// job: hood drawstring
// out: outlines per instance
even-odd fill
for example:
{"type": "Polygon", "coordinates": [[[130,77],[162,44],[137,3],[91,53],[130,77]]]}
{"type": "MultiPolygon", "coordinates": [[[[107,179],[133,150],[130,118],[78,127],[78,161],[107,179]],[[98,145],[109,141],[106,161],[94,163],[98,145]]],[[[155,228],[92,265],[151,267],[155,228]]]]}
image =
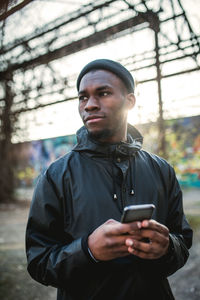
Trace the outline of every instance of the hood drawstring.
{"type": "Polygon", "coordinates": [[[132,195],[134,195],[134,190],[132,184],[133,186],[133,173],[131,161],[131,159],[129,156],[129,161],[130,175],[130,195],[134,196],[132,195]]]}
{"type": "Polygon", "coordinates": [[[116,189],[117,191],[115,177],[114,175],[114,171],[113,160],[111,160],[111,167],[112,173],[113,187],[113,198],[116,202],[117,198],[117,196],[116,189]]]}
{"type": "MultiPolygon", "coordinates": [[[[113,198],[116,202],[117,199],[117,195],[116,190],[117,192],[117,188],[114,172],[114,164],[113,160],[114,160],[111,155],[109,155],[111,164],[111,168],[113,184],[113,198]]],[[[135,194],[133,186],[133,168],[131,162],[131,157],[129,157],[129,162],[130,178],[130,192],[129,192],[132,197],[135,194]]]]}
{"type": "Polygon", "coordinates": [[[115,179],[114,170],[114,161],[113,163],[114,158],[112,156],[111,151],[109,151],[109,156],[111,167],[112,176],[113,186],[113,200],[115,200],[116,202],[117,198],[117,194],[116,192],[117,188],[115,179]]]}
{"type": "MultiPolygon", "coordinates": [[[[112,196],[114,201],[121,197],[119,193],[117,196],[117,180],[114,175],[115,167],[115,158],[119,155],[122,159],[126,160],[129,165],[127,172],[131,171],[130,172],[130,195],[135,196],[135,198],[137,193],[135,189],[134,191],[135,184],[133,184],[136,179],[135,173],[136,167],[135,153],[137,153],[142,147],[143,138],[136,128],[128,124],[127,142],[122,142],[115,144],[106,143],[102,143],[97,140],[93,139],[88,133],[88,131],[85,126],[81,127],[77,132],[77,143],[71,151],[77,152],[84,153],[89,157],[93,158],[99,157],[108,159],[108,161],[111,165],[111,173],[113,184],[112,196]],[[133,156],[133,160],[132,165],[130,164],[133,156]],[[113,153],[113,156],[110,154],[113,153]]],[[[123,179],[128,181],[127,177],[123,179]]]]}

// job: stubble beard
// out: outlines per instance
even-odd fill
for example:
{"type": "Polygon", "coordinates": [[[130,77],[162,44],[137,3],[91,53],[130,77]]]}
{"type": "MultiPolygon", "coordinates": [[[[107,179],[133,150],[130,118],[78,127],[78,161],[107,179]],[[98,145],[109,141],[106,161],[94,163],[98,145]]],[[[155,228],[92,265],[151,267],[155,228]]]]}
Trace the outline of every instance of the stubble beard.
{"type": "Polygon", "coordinates": [[[90,132],[88,129],[88,133],[89,137],[90,138],[99,142],[105,142],[116,133],[114,132],[116,131],[109,129],[105,128],[107,129],[103,129],[100,131],[94,132],[90,132]]]}

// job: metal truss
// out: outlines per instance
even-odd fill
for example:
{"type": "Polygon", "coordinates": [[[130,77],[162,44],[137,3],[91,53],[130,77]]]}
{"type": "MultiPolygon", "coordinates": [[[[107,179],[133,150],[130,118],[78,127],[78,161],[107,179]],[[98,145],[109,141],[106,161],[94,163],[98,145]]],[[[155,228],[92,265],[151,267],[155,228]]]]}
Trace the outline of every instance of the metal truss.
{"type": "MultiPolygon", "coordinates": [[[[158,40],[159,60],[159,64],[165,64],[174,60],[180,60],[189,57],[195,60],[196,67],[191,69],[185,69],[177,73],[187,72],[199,69],[198,57],[200,50],[200,37],[195,34],[187,17],[187,15],[182,6],[180,0],[146,1],[133,1],[112,0],[108,1],[96,1],[84,6],[67,16],[65,15],[36,30],[31,34],[4,45],[0,50],[0,77],[2,81],[6,76],[6,74],[10,73],[14,74],[35,68],[42,65],[47,68],[52,61],[96,45],[112,39],[116,39],[120,36],[129,34],[132,32],[150,28],[162,38],[162,45],[158,40]],[[164,30],[170,22],[171,27],[174,32],[173,37],[164,30]],[[150,7],[153,1],[154,7],[150,7]]],[[[132,71],[140,70],[147,68],[156,67],[155,48],[149,54],[145,53],[127,58],[122,59],[127,62],[127,67],[132,71]]],[[[19,102],[26,101],[26,109],[34,109],[28,107],[28,92],[26,87],[19,102]]],[[[152,80],[156,80],[156,78],[141,78],[140,83],[152,80]]],[[[171,74],[165,74],[164,77],[176,75],[176,72],[171,74]]],[[[42,103],[38,105],[36,100],[35,108],[41,107],[42,103]]],[[[60,90],[65,88],[64,84],[60,90]]],[[[32,90],[31,85],[28,90],[32,90]]],[[[56,102],[55,103],[59,102],[59,98],[56,102]]],[[[49,105],[45,102],[44,105],[49,105]]]]}
{"type": "Polygon", "coordinates": [[[8,114],[14,118],[25,112],[68,101],[76,98],[74,86],[75,82],[76,74],[72,74],[65,78],[56,73],[52,63],[57,60],[80,51],[117,38],[145,30],[151,29],[154,36],[154,46],[151,50],[140,53],[134,53],[128,57],[121,57],[121,61],[126,65],[129,70],[135,72],[151,68],[155,70],[155,76],[147,77],[144,72],[137,80],[138,84],[150,81],[157,81],[158,87],[160,122],[162,123],[163,117],[161,83],[162,78],[199,70],[200,37],[194,31],[189,21],[187,13],[184,9],[180,0],[106,0],[108,1],[97,0],[80,6],[80,8],[72,12],[68,15],[64,15],[27,35],[2,45],[0,52],[0,79],[5,90],[4,96],[0,100],[0,115],[4,115],[8,101],[5,96],[7,90],[10,92],[11,81],[14,86],[13,97],[9,97],[11,103],[9,104],[10,110],[8,114]],[[186,57],[194,61],[193,67],[188,68],[184,66],[181,70],[162,74],[162,66],[177,60],[183,61],[186,57]],[[16,83],[20,76],[23,87],[18,88],[16,83]],[[50,80],[45,82],[44,78],[47,71],[50,75],[50,80]],[[40,68],[40,77],[37,73],[37,68],[40,68]],[[25,79],[29,73],[29,82],[25,79]],[[47,95],[50,95],[47,101],[47,95]]]}

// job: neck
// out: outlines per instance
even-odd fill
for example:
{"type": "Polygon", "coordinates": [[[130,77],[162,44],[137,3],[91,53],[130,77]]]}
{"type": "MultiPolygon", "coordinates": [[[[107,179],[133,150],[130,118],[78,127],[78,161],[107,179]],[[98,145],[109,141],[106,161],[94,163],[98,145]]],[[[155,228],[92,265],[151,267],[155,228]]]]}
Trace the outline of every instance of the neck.
{"type": "Polygon", "coordinates": [[[126,128],[121,128],[117,130],[115,131],[117,132],[111,132],[107,130],[102,131],[96,134],[94,134],[89,132],[89,137],[97,141],[98,142],[108,144],[116,144],[122,142],[126,142],[127,140],[127,123],[125,127],[126,128]]]}

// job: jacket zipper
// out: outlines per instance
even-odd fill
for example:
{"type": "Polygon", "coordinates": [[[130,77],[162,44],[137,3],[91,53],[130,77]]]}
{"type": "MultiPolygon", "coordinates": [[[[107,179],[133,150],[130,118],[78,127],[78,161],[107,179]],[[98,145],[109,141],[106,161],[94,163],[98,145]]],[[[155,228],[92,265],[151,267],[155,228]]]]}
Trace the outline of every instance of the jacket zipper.
{"type": "Polygon", "coordinates": [[[125,206],[126,194],[126,189],[125,182],[123,182],[122,185],[122,199],[121,197],[122,210],[125,206]]]}

